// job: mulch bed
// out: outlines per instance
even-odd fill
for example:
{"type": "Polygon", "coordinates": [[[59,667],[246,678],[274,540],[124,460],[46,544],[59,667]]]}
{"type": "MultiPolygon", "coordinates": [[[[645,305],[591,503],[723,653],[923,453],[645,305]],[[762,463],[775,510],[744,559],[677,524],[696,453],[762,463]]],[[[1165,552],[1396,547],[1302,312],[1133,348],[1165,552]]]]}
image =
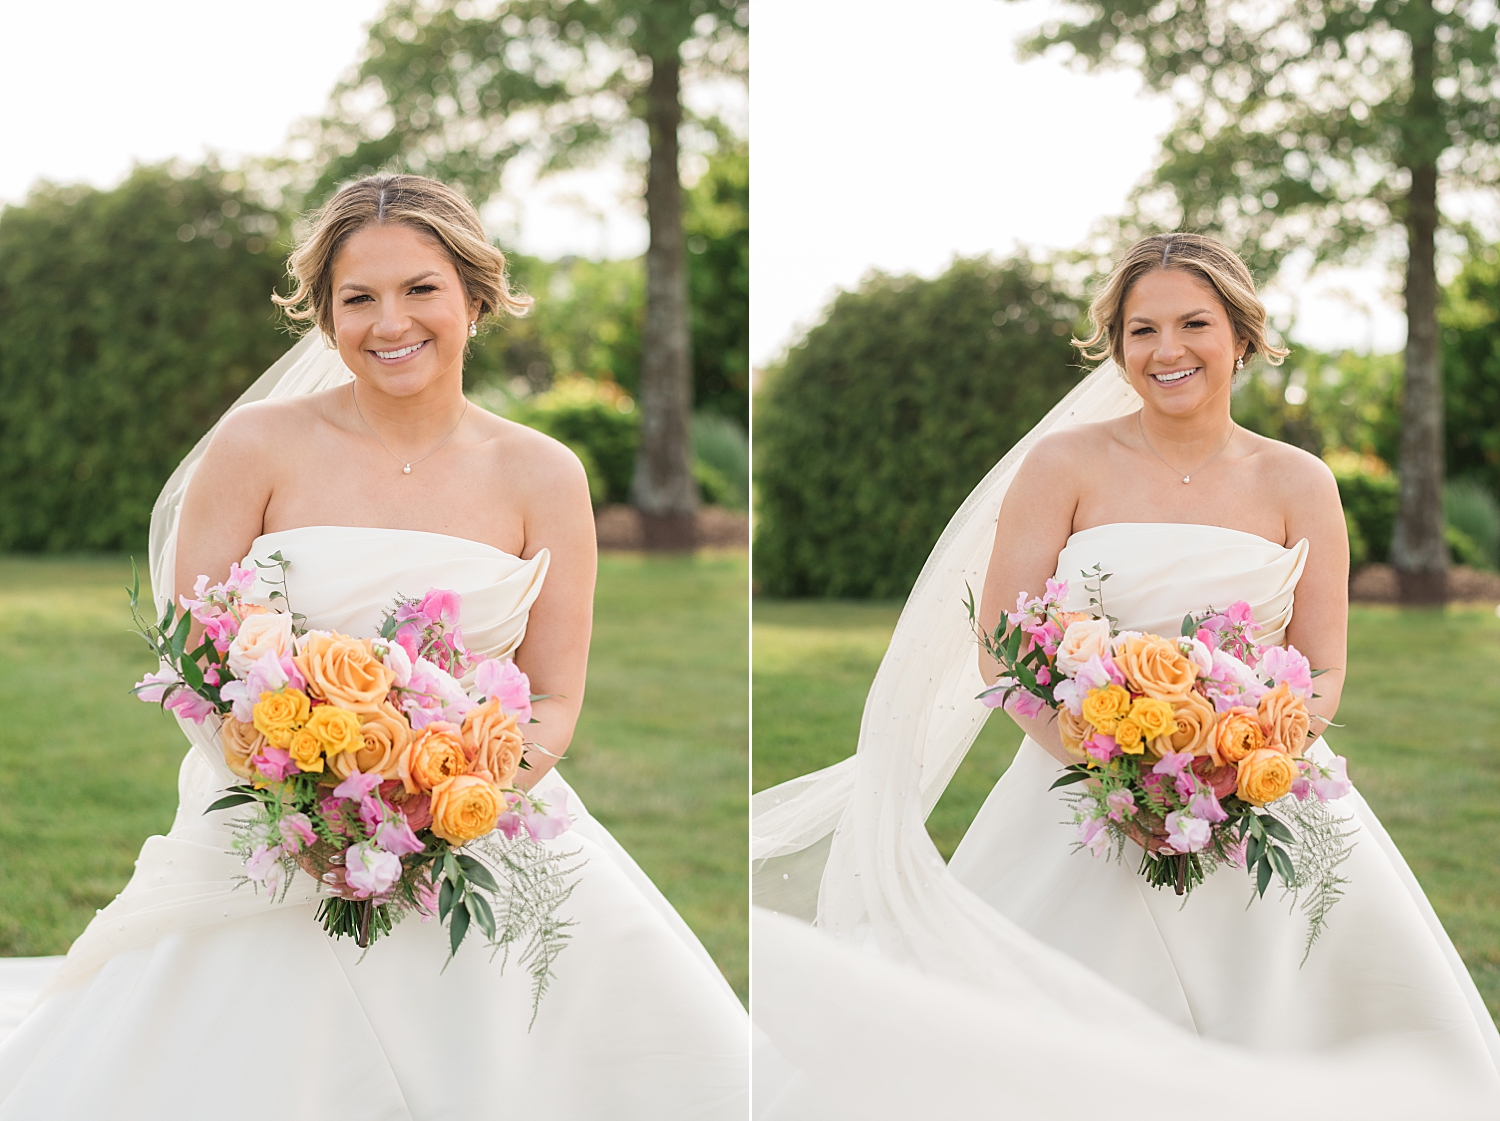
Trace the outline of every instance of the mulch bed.
{"type": "MultiPolygon", "coordinates": [[[[747,548],[749,544],[749,517],[747,513],[711,506],[705,506],[698,509],[695,530],[698,547],[730,547],[747,548]]],[[[600,549],[628,551],[643,549],[644,540],[638,512],[629,505],[610,505],[596,509],[596,535],[600,549]]]]}
{"type": "MultiPolygon", "coordinates": [[[[1448,568],[1447,583],[1449,602],[1500,604],[1500,574],[1459,566],[1448,568]]],[[[1386,564],[1367,564],[1353,573],[1350,583],[1350,598],[1352,602],[1375,603],[1398,603],[1398,584],[1395,570],[1386,564]]]]}

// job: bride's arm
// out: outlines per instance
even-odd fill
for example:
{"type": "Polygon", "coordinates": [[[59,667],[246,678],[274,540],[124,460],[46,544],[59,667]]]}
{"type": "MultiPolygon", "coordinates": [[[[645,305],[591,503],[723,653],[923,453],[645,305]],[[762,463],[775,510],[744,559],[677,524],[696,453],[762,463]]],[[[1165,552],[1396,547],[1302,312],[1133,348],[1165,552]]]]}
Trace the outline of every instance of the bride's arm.
{"type": "Polygon", "coordinates": [[[568,751],[583,701],[592,624],[597,555],[593,516],[586,475],[578,459],[561,444],[538,440],[535,451],[514,467],[516,491],[525,496],[525,543],[522,556],[529,558],[545,547],[550,551],[549,569],[541,592],[531,608],[525,638],[515,657],[516,665],[528,675],[533,693],[551,695],[533,706],[536,722],[522,728],[528,742],[536,745],[525,752],[528,768],[520,771],[515,782],[524,789],[533,786],[568,751]]]}
{"type": "MultiPolygon", "coordinates": [[[[1073,517],[1078,502],[1073,470],[1082,449],[1072,447],[1082,434],[1070,432],[1055,434],[1039,442],[1024,459],[1003,501],[997,522],[995,541],[985,579],[979,614],[980,626],[991,633],[1006,612],[1013,610],[1019,594],[1040,595],[1056,570],[1057,559],[1072,532],[1073,517]]],[[[1028,735],[1064,764],[1076,762],[1063,747],[1052,709],[1032,718],[1010,716],[1028,735]]],[[[985,682],[992,685],[1000,673],[996,663],[981,649],[977,653],[985,682]]]]}
{"type": "Polygon", "coordinates": [[[1287,546],[1291,547],[1304,538],[1309,542],[1308,558],[1295,592],[1294,612],[1285,640],[1306,656],[1314,669],[1328,670],[1313,681],[1317,697],[1308,704],[1314,735],[1321,734],[1332,721],[1339,706],[1347,659],[1349,555],[1346,526],[1336,484],[1330,471],[1322,462],[1302,451],[1286,449],[1295,469],[1282,472],[1287,546]]]}

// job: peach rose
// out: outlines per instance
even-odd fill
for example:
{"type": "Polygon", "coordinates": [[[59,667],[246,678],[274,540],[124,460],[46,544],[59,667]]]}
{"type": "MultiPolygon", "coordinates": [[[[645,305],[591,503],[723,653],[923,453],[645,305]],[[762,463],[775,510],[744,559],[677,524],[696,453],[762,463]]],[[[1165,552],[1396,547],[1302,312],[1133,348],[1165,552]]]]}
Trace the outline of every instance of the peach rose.
{"type": "Polygon", "coordinates": [[[391,688],[395,675],[374,652],[371,642],[336,634],[311,632],[302,639],[300,652],[292,659],[307,682],[312,695],[353,712],[376,712],[391,688]]]}
{"type": "Polygon", "coordinates": [[[1182,702],[1192,689],[1197,677],[1197,667],[1178,647],[1177,642],[1152,635],[1137,635],[1124,636],[1117,645],[1113,658],[1115,663],[1135,690],[1157,700],[1172,703],[1182,702]]]}
{"type": "Polygon", "coordinates": [[[231,642],[227,654],[229,668],[235,676],[242,679],[247,677],[253,663],[266,653],[275,653],[278,657],[291,652],[293,619],[289,613],[260,613],[247,615],[240,625],[236,638],[231,642]]]}
{"type": "Polygon", "coordinates": [[[1127,718],[1139,727],[1143,738],[1149,742],[1175,733],[1177,729],[1172,706],[1165,702],[1148,697],[1135,699],[1127,718]]]}
{"type": "Polygon", "coordinates": [[[1250,752],[1238,765],[1238,794],[1240,798],[1257,806],[1261,806],[1285,796],[1290,790],[1298,772],[1297,765],[1287,753],[1275,748],[1263,748],[1250,752]]]}
{"type": "Polygon", "coordinates": [[[362,746],[359,715],[331,704],[313,708],[302,733],[313,736],[318,742],[324,755],[330,759],[342,753],[352,753],[362,746]]]}
{"type": "Polygon", "coordinates": [[[1075,675],[1090,658],[1108,654],[1111,635],[1109,620],[1087,618],[1068,625],[1059,644],[1056,656],[1056,663],[1059,669],[1070,676],[1075,675]]]}
{"type": "Polygon", "coordinates": [[[433,788],[431,798],[432,832],[450,844],[459,845],[486,835],[493,830],[500,815],[507,806],[499,787],[478,775],[462,774],[445,780],[433,788]]]}
{"type": "Polygon", "coordinates": [[[1219,759],[1225,763],[1237,764],[1253,752],[1265,748],[1265,740],[1255,710],[1237,705],[1221,714],[1215,732],[1215,746],[1219,759]]]}
{"type": "Polygon", "coordinates": [[[1214,732],[1218,717],[1213,705],[1201,694],[1194,690],[1184,700],[1172,706],[1177,729],[1162,740],[1156,747],[1178,753],[1186,752],[1198,757],[1211,757],[1216,764],[1221,764],[1214,741],[1214,732]]]}
{"type": "Polygon", "coordinates": [[[1088,691],[1081,703],[1082,715],[1095,729],[1106,734],[1113,734],[1117,723],[1130,709],[1130,695],[1123,687],[1112,684],[1088,691]]]}
{"type": "Polygon", "coordinates": [[[1258,718],[1268,744],[1295,757],[1300,757],[1305,749],[1310,725],[1310,717],[1302,696],[1293,692],[1287,683],[1283,682],[1261,697],[1258,708],[1258,718]]]}
{"type": "Polygon", "coordinates": [[[271,745],[280,748],[287,748],[293,734],[301,729],[310,715],[310,703],[306,694],[297,689],[288,688],[273,692],[263,692],[252,709],[254,727],[263,734],[271,745]]]}
{"type": "Polygon", "coordinates": [[[498,699],[492,699],[465,714],[462,727],[462,738],[471,773],[482,773],[502,788],[512,785],[519,766],[524,748],[524,738],[519,729],[516,715],[504,712],[498,699]]]}
{"type": "Polygon", "coordinates": [[[1065,748],[1076,755],[1082,755],[1082,742],[1092,734],[1093,730],[1089,723],[1082,715],[1075,716],[1065,707],[1058,709],[1058,724],[1060,737],[1065,748]]]}
{"type": "Polygon", "coordinates": [[[365,774],[378,773],[384,782],[399,778],[399,759],[411,743],[413,732],[404,717],[390,703],[383,703],[376,712],[358,714],[361,744],[352,751],[341,753],[328,759],[330,770],[341,779],[346,778],[356,769],[365,774]]]}
{"type": "Polygon", "coordinates": [[[268,744],[265,736],[251,723],[242,722],[230,717],[224,720],[221,730],[221,743],[226,764],[235,775],[246,779],[259,777],[250,761],[256,755],[268,744]]]}
{"type": "Polygon", "coordinates": [[[436,721],[424,727],[414,738],[406,750],[398,759],[398,775],[408,793],[428,792],[447,779],[465,774],[469,768],[459,726],[448,722],[436,721]]]}

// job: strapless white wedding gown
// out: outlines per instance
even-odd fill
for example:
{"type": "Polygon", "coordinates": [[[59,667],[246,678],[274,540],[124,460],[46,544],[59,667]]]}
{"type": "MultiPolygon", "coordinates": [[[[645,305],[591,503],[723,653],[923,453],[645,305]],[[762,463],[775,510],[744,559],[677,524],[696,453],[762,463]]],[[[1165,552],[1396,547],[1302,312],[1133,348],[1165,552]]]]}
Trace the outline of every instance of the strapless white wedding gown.
{"type": "MultiPolygon", "coordinates": [[[[757,1059],[757,1118],[895,1118],[909,1109],[973,1111],[1004,1118],[1158,1117],[1166,1109],[1212,1110],[1219,1117],[1348,1118],[1397,1117],[1500,1118],[1500,1036],[1454,947],[1396,847],[1357,792],[1332,805],[1356,831],[1353,853],[1340,871],[1350,881],[1303,965],[1306,920],[1271,891],[1252,905],[1250,877],[1235,869],[1221,869],[1184,900],[1149,886],[1136,872],[1138,848],[1116,862],[1073,851],[1076,836],[1062,792],[1048,791],[1061,766],[1028,738],[989,796],[943,874],[957,906],[980,912],[978,928],[954,920],[947,946],[954,956],[985,954],[983,987],[963,982],[929,943],[914,961],[895,939],[828,937],[785,917],[756,911],[753,967],[756,1022],[765,1034],[757,1059]]],[[[1267,642],[1282,642],[1306,552],[1218,526],[1109,524],[1072,535],[1059,558],[1056,576],[1070,581],[1069,609],[1087,610],[1084,573],[1103,564],[1105,606],[1122,627],[1176,635],[1187,612],[1247,599],[1267,642]]],[[[912,858],[927,892],[942,886],[912,858]]],[[[924,893],[911,890],[904,905],[916,916],[924,893]]],[[[855,864],[850,875],[871,879],[878,871],[855,864]]],[[[869,906],[895,907],[890,893],[869,906]]]]}
{"type": "MultiPolygon", "coordinates": [[[[300,872],[281,903],[233,886],[240,864],[228,854],[230,810],[205,817],[203,810],[234,777],[224,768],[214,737],[184,724],[193,744],[180,769],[180,807],[170,834],[146,841],[130,884],[93,921],[48,980],[33,1011],[0,1046],[0,1119],[357,1118],[361,1121],[432,1121],[536,1113],[551,1119],[743,1119],[747,1109],[747,1022],[739,1003],[699,941],[632,859],[589,813],[555,770],[538,783],[538,794],[567,792],[575,827],[552,843],[585,861],[563,914],[576,923],[533,1025],[528,974],[514,963],[504,971],[473,937],[443,972],[447,936],[439,924],[409,918],[364,954],[350,941],[330,939],[314,919],[316,884],[300,872]]],[[[313,526],[266,535],[255,541],[250,557],[286,556],[290,602],[313,626],[369,635],[395,594],[419,595],[435,585],[462,593],[464,637],[475,652],[501,657],[521,645],[529,609],[546,577],[547,553],[524,561],[483,544],[433,533],[313,526]]]]}

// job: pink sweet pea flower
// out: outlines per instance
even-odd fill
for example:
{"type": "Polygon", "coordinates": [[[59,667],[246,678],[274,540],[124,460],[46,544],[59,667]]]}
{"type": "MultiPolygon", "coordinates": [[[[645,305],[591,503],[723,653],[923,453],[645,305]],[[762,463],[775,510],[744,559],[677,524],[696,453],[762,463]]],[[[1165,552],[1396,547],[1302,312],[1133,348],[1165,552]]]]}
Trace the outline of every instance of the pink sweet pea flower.
{"type": "Polygon", "coordinates": [[[224,583],[223,587],[226,593],[232,592],[242,594],[248,593],[255,583],[257,578],[257,570],[253,567],[242,567],[232,561],[229,579],[224,583]]]}
{"type": "Polygon", "coordinates": [[[1311,699],[1313,692],[1313,679],[1308,659],[1293,647],[1282,647],[1272,646],[1265,648],[1258,669],[1261,674],[1270,678],[1273,685],[1287,684],[1294,693],[1299,693],[1306,699],[1311,699]]]}
{"type": "Polygon", "coordinates": [[[252,882],[266,886],[274,896],[280,885],[283,874],[280,864],[282,850],[281,846],[271,846],[259,845],[252,852],[245,862],[246,875],[252,882]]]}
{"type": "Polygon", "coordinates": [[[1076,679],[1064,678],[1053,689],[1054,698],[1059,705],[1066,707],[1071,714],[1077,716],[1081,714],[1081,703],[1087,691],[1076,679]]]}
{"type": "Polygon", "coordinates": [[[1034,718],[1047,706],[1041,698],[1023,689],[1018,689],[1011,693],[1004,703],[1005,710],[1012,715],[1024,718],[1034,718]]]}
{"type": "Polygon", "coordinates": [[[403,688],[409,685],[413,666],[411,656],[403,646],[394,641],[376,640],[374,646],[386,667],[395,674],[394,686],[398,688],[403,688]]]}
{"type": "Polygon", "coordinates": [[[569,830],[572,824],[571,817],[567,810],[567,795],[565,789],[559,789],[556,801],[550,804],[527,797],[523,798],[518,808],[525,828],[534,841],[551,840],[569,830]]]}
{"type": "Polygon", "coordinates": [[[1224,848],[1226,857],[1233,866],[1244,869],[1246,852],[1249,839],[1248,835],[1238,840],[1225,844],[1224,848]]]}
{"type": "Polygon", "coordinates": [[[1207,846],[1211,838],[1211,827],[1209,822],[1180,811],[1173,811],[1166,816],[1166,825],[1168,833],[1167,843],[1176,853],[1183,854],[1201,851],[1207,846]]]}
{"type": "Polygon", "coordinates": [[[1112,820],[1118,823],[1122,823],[1126,816],[1134,815],[1137,811],[1131,791],[1121,789],[1110,792],[1106,798],[1107,816],[1112,820]]]}
{"type": "Polygon", "coordinates": [[[251,764],[264,778],[274,781],[283,781],[291,774],[300,773],[300,769],[291,760],[288,750],[266,744],[257,755],[250,760],[251,764]]]}
{"type": "MultiPolygon", "coordinates": [[[[1052,674],[1048,667],[1042,666],[1037,669],[1036,674],[1036,679],[1039,685],[1045,686],[1052,683],[1052,674]]],[[[1051,653],[1056,653],[1054,649],[1051,653]]]]}
{"type": "Polygon", "coordinates": [[[424,843],[417,839],[404,816],[396,812],[385,818],[375,830],[373,840],[378,847],[397,856],[421,852],[425,847],[424,843]]]}
{"type": "Polygon", "coordinates": [[[202,670],[205,683],[211,686],[219,686],[222,682],[220,668],[216,665],[211,664],[202,670]]]}
{"type": "Polygon", "coordinates": [[[211,641],[217,651],[222,653],[228,650],[239,630],[239,621],[230,613],[225,612],[201,619],[204,626],[204,637],[211,641]]]}
{"type": "Polygon", "coordinates": [[[1105,820],[1101,818],[1089,818],[1078,823],[1077,829],[1080,841],[1096,858],[1105,856],[1108,850],[1109,836],[1105,827],[1105,820]]]}
{"type": "Polygon", "coordinates": [[[1186,811],[1194,817],[1212,823],[1222,822],[1228,819],[1228,815],[1222,808],[1212,789],[1202,786],[1192,795],[1186,811]]]}
{"type": "Polygon", "coordinates": [[[1166,752],[1152,767],[1152,774],[1178,776],[1191,767],[1194,757],[1190,752],[1166,752]]]}
{"type": "Polygon", "coordinates": [[[1310,774],[1312,770],[1312,764],[1306,759],[1297,760],[1298,774],[1291,786],[1290,793],[1300,801],[1305,801],[1314,794],[1310,774]]]}
{"type": "Polygon", "coordinates": [[[1089,756],[1101,764],[1105,764],[1122,753],[1114,737],[1103,733],[1096,732],[1082,743],[1082,749],[1089,756]]]}
{"type": "Polygon", "coordinates": [[[356,770],[333,789],[332,796],[337,799],[362,800],[378,788],[382,781],[378,773],[365,774],[356,770]]]}
{"type": "Polygon", "coordinates": [[[1040,598],[1045,606],[1055,606],[1063,602],[1067,599],[1069,591],[1069,582],[1065,580],[1056,580],[1048,578],[1046,582],[1044,595],[1040,598]]]}
{"type": "Polygon", "coordinates": [[[142,680],[136,683],[133,690],[139,699],[146,702],[161,704],[170,686],[181,684],[181,680],[171,669],[163,669],[156,672],[146,674],[142,680]]]}
{"type": "Polygon", "coordinates": [[[492,699],[498,699],[503,710],[516,715],[520,723],[528,723],[532,720],[531,687],[528,676],[518,668],[512,659],[488,659],[479,664],[475,672],[475,686],[480,695],[492,699]]]}
{"type": "Polygon", "coordinates": [[[1315,765],[1317,773],[1312,779],[1312,790],[1321,803],[1342,798],[1354,789],[1346,774],[1347,760],[1341,756],[1336,756],[1328,766],[1315,765]]]}
{"type": "Polygon", "coordinates": [[[1111,658],[1093,655],[1079,669],[1074,678],[1086,691],[1105,687],[1111,684],[1124,685],[1124,677],[1111,658]]]}
{"type": "Polygon", "coordinates": [[[438,908],[438,890],[426,877],[419,877],[414,889],[419,910],[422,914],[421,921],[426,923],[436,916],[438,908]]]}
{"type": "Polygon", "coordinates": [[[200,725],[217,710],[213,703],[188,688],[184,687],[173,692],[163,705],[166,709],[174,712],[181,718],[200,725]]]}
{"type": "Polygon", "coordinates": [[[448,627],[458,626],[461,604],[461,595],[456,591],[433,588],[427,593],[418,606],[418,610],[434,623],[441,623],[448,627]]]}
{"type": "Polygon", "coordinates": [[[316,844],[317,836],[307,815],[300,812],[285,815],[279,823],[283,844],[288,852],[296,854],[303,845],[316,844]]]}
{"type": "Polygon", "coordinates": [[[389,890],[401,877],[402,869],[400,858],[393,853],[383,851],[366,842],[349,847],[345,852],[346,883],[353,891],[355,898],[362,899],[380,895],[389,890]]]}
{"type": "Polygon", "coordinates": [[[413,623],[399,628],[392,636],[392,641],[406,653],[409,662],[414,663],[420,657],[420,639],[421,629],[413,623]]]}

